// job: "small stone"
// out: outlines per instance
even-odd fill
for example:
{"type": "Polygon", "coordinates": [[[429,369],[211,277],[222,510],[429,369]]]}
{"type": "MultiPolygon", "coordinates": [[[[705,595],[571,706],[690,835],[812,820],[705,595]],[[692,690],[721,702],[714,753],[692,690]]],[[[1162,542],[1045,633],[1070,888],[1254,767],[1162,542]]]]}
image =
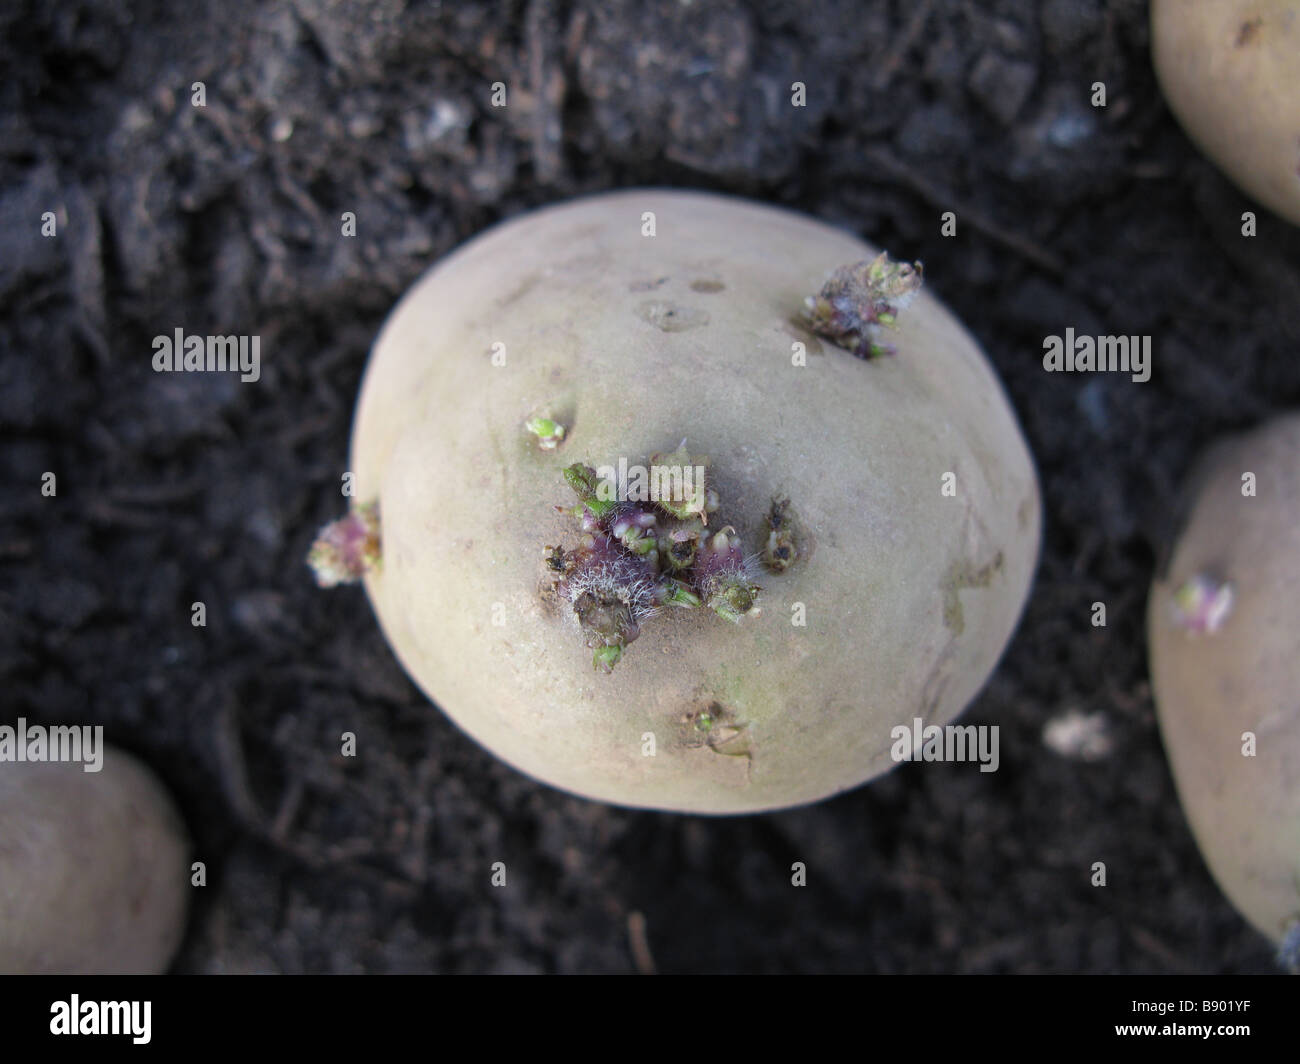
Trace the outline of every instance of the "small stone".
{"type": "Polygon", "coordinates": [[[270,123],[269,134],[272,140],[277,143],[287,142],[292,137],[294,130],[294,124],[292,119],[286,116],[278,116],[270,123]]]}
{"type": "Polygon", "coordinates": [[[1109,733],[1105,716],[1100,712],[1086,715],[1076,710],[1071,710],[1049,721],[1044,728],[1043,739],[1045,745],[1059,755],[1069,759],[1085,761],[1098,761],[1109,755],[1113,747],[1113,741],[1109,733]]]}

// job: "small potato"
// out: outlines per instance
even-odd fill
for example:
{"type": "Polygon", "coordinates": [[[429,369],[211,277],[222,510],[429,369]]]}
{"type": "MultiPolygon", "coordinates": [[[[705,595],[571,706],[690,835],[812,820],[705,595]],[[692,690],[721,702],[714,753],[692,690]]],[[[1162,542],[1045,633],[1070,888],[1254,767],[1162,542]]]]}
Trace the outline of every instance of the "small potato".
{"type": "MultiPolygon", "coordinates": [[[[636,190],[591,197],[514,219],[473,241],[430,271],[405,296],[378,338],[365,375],[351,444],[357,504],[377,503],[383,559],[364,581],[385,634],[410,675],[460,726],[498,756],[541,780],[584,796],[620,804],[709,813],[747,812],[810,802],[849,788],[893,767],[894,727],[946,723],[960,713],[985,682],[1014,628],[1036,563],[1041,509],[1033,465],[1002,389],[975,342],[925,290],[897,318],[896,353],[867,360],[811,333],[801,316],[806,302],[839,267],[876,259],[876,251],[847,233],[785,211],[709,194],[636,190]],[[703,524],[707,540],[664,540],[662,554],[697,548],[694,589],[714,606],[664,605],[621,652],[583,640],[592,601],[556,593],[557,574],[581,539],[572,477],[572,465],[641,465],[677,449],[707,458],[707,485],[719,496],[716,512],[697,499],[673,535],[703,524]],[[724,588],[701,570],[707,560],[743,566],[760,590],[724,588]]],[[[604,546],[612,569],[628,564],[604,546]]],[[[363,529],[342,549],[367,542],[363,529]]]]}
{"type": "Polygon", "coordinates": [[[1245,193],[1292,222],[1300,225],[1300,0],[1152,0],[1151,21],[1154,65],[1166,100],[1190,137],[1245,193]]]}
{"type": "Polygon", "coordinates": [[[1148,616],[1151,669],[1161,731],[1181,800],[1202,853],[1225,895],[1260,931],[1280,942],[1289,923],[1300,916],[1300,415],[1293,414],[1212,450],[1199,471],[1197,496],[1166,573],[1152,586],[1148,616]]]}
{"type": "Polygon", "coordinates": [[[183,935],[189,895],[188,840],[177,811],[157,778],[135,758],[115,748],[106,748],[99,772],[85,772],[81,763],[0,761],[0,974],[159,974],[167,969],[183,935]]]}

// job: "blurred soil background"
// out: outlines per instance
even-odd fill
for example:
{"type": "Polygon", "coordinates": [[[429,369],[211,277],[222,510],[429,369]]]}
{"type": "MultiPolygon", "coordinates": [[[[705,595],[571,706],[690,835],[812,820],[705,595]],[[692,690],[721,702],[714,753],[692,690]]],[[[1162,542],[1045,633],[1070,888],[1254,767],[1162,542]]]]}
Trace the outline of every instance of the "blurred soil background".
{"type": "Polygon", "coordinates": [[[1146,4],[1137,0],[862,0],[418,2],[8,2],[0,9],[0,409],[4,488],[0,507],[0,718],[97,725],[160,772],[179,800],[210,878],[197,897],[176,972],[850,972],[1238,972],[1274,970],[1269,946],[1222,899],[1190,837],[1159,741],[1146,669],[1144,602],[1186,471],[1205,442],[1300,403],[1298,231],[1243,198],[1188,142],[1162,101],[1149,60],[1146,4]],[[1001,726],[1001,769],[914,764],[830,802],[779,814],[720,820],[617,809],[566,796],[501,765],[427,703],[390,654],[361,590],[318,592],[302,560],[318,527],[339,512],[352,407],[371,341],[400,293],[437,258],[500,219],[577,194],[642,184],[714,189],[803,210],[926,265],[927,283],[977,335],[1002,377],[1041,468],[1046,539],[1036,588],[1007,657],[964,722],[1001,726]],[[262,380],[152,372],[152,337],[184,332],[261,335],[262,380]],[[1153,377],[1044,373],[1042,340],[1065,331],[1153,336],[1153,377]],[[1086,718],[1090,742],[1056,743],[1061,720],[1086,718]],[[360,757],[339,757],[341,732],[358,734],[360,757]],[[507,862],[509,887],[489,886],[491,862],[507,862]],[[1242,211],[1258,212],[1259,236],[1240,237],[1242,211]],[[58,239],[39,235],[44,211],[57,212],[58,239]],[[792,862],[806,862],[808,887],[790,886],[792,862]],[[57,498],[40,496],[43,472],[58,474],[57,498]],[[957,212],[957,237],[939,235],[945,210],[957,212]],[[340,236],[342,212],[356,212],[357,237],[340,236]],[[1090,886],[1092,862],[1106,862],[1108,885],[1090,886]],[[794,81],[806,83],[806,107],[789,106],[794,81]],[[490,106],[495,81],[507,85],[508,107],[490,106]],[[207,627],[190,625],[194,601],[206,603],[207,627]],[[1096,601],[1107,604],[1107,627],[1089,624],[1096,601]],[[1106,107],[1089,103],[1095,81],[1106,83],[1106,107]]]}

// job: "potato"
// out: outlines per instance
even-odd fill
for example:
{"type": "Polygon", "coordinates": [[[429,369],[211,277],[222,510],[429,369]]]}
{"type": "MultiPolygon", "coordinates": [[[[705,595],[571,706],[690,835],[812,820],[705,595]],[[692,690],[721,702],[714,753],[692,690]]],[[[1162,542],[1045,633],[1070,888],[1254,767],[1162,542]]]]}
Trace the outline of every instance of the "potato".
{"type": "Polygon", "coordinates": [[[159,974],[166,970],[183,934],[189,893],[188,838],[177,811],[157,778],[134,757],[108,746],[99,771],[86,772],[81,762],[0,761],[0,974],[159,974]]]}
{"type": "Polygon", "coordinates": [[[1211,871],[1227,897],[1260,931],[1280,942],[1289,923],[1300,915],[1300,415],[1291,415],[1216,448],[1202,464],[1197,497],[1164,575],[1152,584],[1148,616],[1151,669],[1161,731],[1184,810],[1211,871]]]}
{"type": "Polygon", "coordinates": [[[1293,223],[1300,224],[1300,94],[1297,90],[1297,74],[1300,61],[1300,0],[1153,0],[1151,20],[1154,65],[1166,100],[1191,139],[1247,194],[1293,223]]]}
{"type": "Polygon", "coordinates": [[[528,214],[484,234],[431,270],[403,298],[376,341],[364,379],[351,441],[356,503],[378,503],[383,559],[364,582],[387,638],[410,675],[471,736],[524,773],[583,796],[627,805],[709,813],[749,812],[815,801],[891,769],[894,726],[951,721],[982,687],[1014,628],[1036,563],[1041,507],[1032,462],[1000,385],[973,340],[938,302],[923,291],[899,318],[896,355],[867,361],[813,335],[800,319],[804,302],[838,268],[876,254],[853,236],[782,210],[713,195],[667,191],[635,191],[597,196],[528,214]],[[575,548],[581,535],[564,469],[574,465],[641,465],[683,443],[691,456],[708,456],[707,483],[722,505],[708,520],[709,544],[723,530],[734,554],[756,555],[768,547],[774,504],[799,542],[798,560],[783,572],[760,575],[759,611],[731,624],[708,609],[663,609],[608,675],[594,668],[573,608],[555,594],[548,547],[575,548]]]}

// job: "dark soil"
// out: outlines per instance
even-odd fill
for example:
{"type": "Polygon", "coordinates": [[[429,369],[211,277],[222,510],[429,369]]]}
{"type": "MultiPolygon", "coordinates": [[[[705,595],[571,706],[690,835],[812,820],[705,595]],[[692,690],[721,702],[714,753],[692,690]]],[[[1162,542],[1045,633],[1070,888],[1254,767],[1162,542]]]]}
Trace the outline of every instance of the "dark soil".
{"type": "Polygon", "coordinates": [[[109,739],[142,755],[174,789],[207,868],[177,972],[614,972],[648,964],[633,945],[639,925],[659,971],[1088,972],[1271,971],[1271,950],[1216,890],[1181,813],[1158,735],[1146,669],[1144,605],[1183,476],[1206,441],[1300,403],[1300,233],[1243,198],[1189,143],[1162,102],[1148,56],[1147,4],[1134,0],[694,1],[475,3],[25,2],[4,5],[0,129],[0,402],[6,487],[0,506],[0,681],[5,719],[104,725],[109,739]],[[1001,770],[914,764],[830,802],[782,814],[715,820],[611,808],[563,795],[498,763],[425,701],[391,655],[360,589],[318,592],[302,562],[317,527],[337,513],[353,403],[371,340],[397,297],[432,262],[497,219],[590,190],[657,184],[723,190],[807,211],[926,265],[927,283],[973,329],[1001,373],[1039,464],[1045,493],[1045,546],[1034,597],[1004,661],[966,720],[1001,725],[1001,770]],[[261,335],[262,380],[152,372],[152,339],[174,331],[261,335]],[[1042,337],[1065,331],[1153,336],[1153,378],[1044,373],[1042,337]],[[1045,725],[1071,710],[1101,715],[1112,749],[1096,762],[1066,758],[1044,745],[1045,725]],[[364,757],[337,757],[340,732],[362,735],[364,757]],[[43,211],[57,211],[58,239],[38,235],[43,211]],[[1258,211],[1259,236],[1240,236],[1242,211],[1258,211]],[[788,106],[793,81],[807,83],[807,107],[788,106]],[[342,212],[357,213],[358,236],[339,237],[342,212]],[[508,889],[488,884],[496,860],[508,865],[508,889]],[[492,82],[508,85],[508,107],[490,106],[492,82]],[[792,862],[806,862],[808,887],[790,886],[792,862]],[[1090,886],[1092,862],[1105,861],[1109,885],[1090,886]],[[958,236],[939,235],[945,210],[957,212],[958,236]],[[42,472],[57,472],[57,497],[41,496],[42,472]],[[207,627],[190,625],[193,602],[206,603],[207,627]],[[1096,601],[1107,604],[1107,627],[1089,624],[1096,601]],[[1106,83],[1106,107],[1090,106],[1095,81],[1106,83]]]}

